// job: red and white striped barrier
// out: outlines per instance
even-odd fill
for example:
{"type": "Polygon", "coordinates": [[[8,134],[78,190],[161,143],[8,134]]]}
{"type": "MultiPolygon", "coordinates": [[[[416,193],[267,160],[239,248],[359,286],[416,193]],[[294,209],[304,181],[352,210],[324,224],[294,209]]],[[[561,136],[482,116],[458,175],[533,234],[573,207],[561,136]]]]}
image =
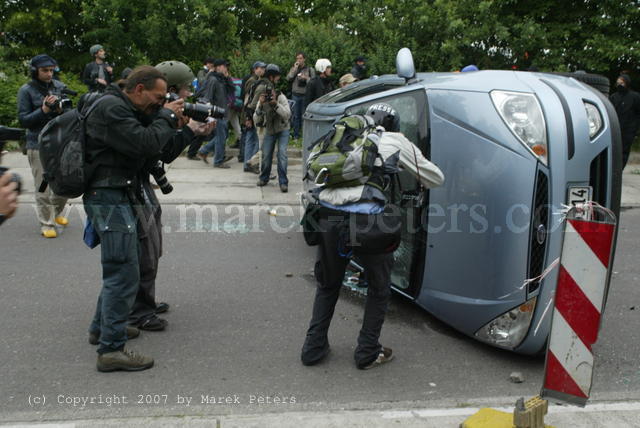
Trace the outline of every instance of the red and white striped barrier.
{"type": "Polygon", "coordinates": [[[616,219],[612,212],[596,204],[590,204],[571,208],[567,214],[558,281],[556,290],[553,315],[545,366],[545,378],[541,396],[552,400],[584,406],[589,398],[592,379],[594,360],[591,346],[596,342],[608,287],[610,262],[612,258],[616,223],[616,219]]]}

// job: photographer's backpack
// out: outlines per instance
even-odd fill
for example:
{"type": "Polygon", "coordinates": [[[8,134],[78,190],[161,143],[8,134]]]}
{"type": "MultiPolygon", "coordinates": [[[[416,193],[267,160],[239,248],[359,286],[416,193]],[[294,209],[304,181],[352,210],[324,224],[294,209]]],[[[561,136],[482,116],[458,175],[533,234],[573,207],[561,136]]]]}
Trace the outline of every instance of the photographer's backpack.
{"type": "Polygon", "coordinates": [[[87,117],[106,96],[100,96],[99,98],[87,99],[80,113],[77,108],[68,111],[48,122],[38,136],[40,158],[44,171],[43,181],[40,185],[38,191],[43,192],[48,185],[55,194],[63,197],[72,198],[79,197],[84,193],[90,177],[85,164],[85,140],[86,136],[85,123],[87,117]]]}
{"type": "Polygon", "coordinates": [[[348,187],[367,183],[372,175],[374,164],[378,156],[378,145],[380,136],[376,129],[376,125],[371,117],[362,115],[349,115],[343,117],[335,123],[333,129],[313,144],[310,148],[310,153],[307,162],[307,172],[305,178],[327,188],[348,187]]]}

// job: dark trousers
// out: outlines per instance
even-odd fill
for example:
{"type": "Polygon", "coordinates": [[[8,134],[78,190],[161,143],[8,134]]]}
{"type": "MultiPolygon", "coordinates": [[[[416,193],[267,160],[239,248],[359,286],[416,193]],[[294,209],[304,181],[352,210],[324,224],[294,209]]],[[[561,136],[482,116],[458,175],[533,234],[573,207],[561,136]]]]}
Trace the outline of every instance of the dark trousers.
{"type": "Polygon", "coordinates": [[[148,199],[151,203],[141,207],[144,214],[144,218],[140,220],[142,224],[140,228],[139,238],[140,252],[139,262],[140,280],[139,286],[129,319],[129,323],[133,325],[139,324],[149,318],[155,316],[156,305],[155,296],[155,283],[158,271],[159,259],[162,254],[162,238],[161,209],[155,193],[148,182],[143,185],[148,199]]]}
{"type": "MultiPolygon", "coordinates": [[[[335,216],[319,219],[318,225],[321,230],[319,252],[320,260],[317,266],[318,282],[313,308],[312,316],[303,347],[301,356],[303,363],[312,363],[322,358],[328,350],[328,332],[349,259],[341,255],[340,228],[345,217],[335,216]]],[[[356,249],[355,255],[365,270],[366,278],[369,283],[362,326],[358,338],[354,356],[357,367],[364,367],[376,359],[382,348],[378,341],[390,298],[390,277],[393,264],[393,254],[359,254],[356,249]]]]}
{"type": "Polygon", "coordinates": [[[206,137],[196,137],[198,138],[193,138],[190,144],[188,149],[187,154],[190,157],[194,157],[197,155],[198,151],[206,139],[206,137]]]}
{"type": "Polygon", "coordinates": [[[132,205],[125,189],[98,188],[86,192],[83,197],[85,211],[100,238],[102,272],[103,284],[97,302],[95,314],[89,330],[93,333],[100,331],[98,354],[121,350],[127,341],[126,330],[127,322],[138,288],[140,278],[138,237],[136,219],[132,205]]]}

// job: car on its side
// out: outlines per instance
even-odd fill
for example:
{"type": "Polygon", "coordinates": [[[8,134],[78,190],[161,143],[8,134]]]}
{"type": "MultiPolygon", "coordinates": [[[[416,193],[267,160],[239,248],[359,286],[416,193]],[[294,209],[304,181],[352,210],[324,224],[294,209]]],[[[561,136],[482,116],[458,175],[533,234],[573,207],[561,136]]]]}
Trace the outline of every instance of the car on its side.
{"type": "Polygon", "coordinates": [[[370,78],[329,93],[308,106],[304,116],[304,155],[306,160],[309,144],[321,138],[343,114],[363,114],[370,105],[380,102],[391,104],[400,114],[401,131],[445,174],[445,185],[431,190],[421,189],[417,181],[404,171],[392,188],[393,199],[401,205],[404,225],[402,243],[394,254],[393,289],[454,328],[485,343],[524,354],[535,354],[544,350],[550,328],[551,306],[559,269],[553,269],[543,278],[525,283],[527,279],[537,278],[561,255],[563,236],[563,208],[590,199],[619,214],[621,186],[621,142],[617,116],[606,96],[594,88],[579,81],[580,75],[570,77],[558,74],[492,70],[458,73],[415,73],[410,52],[405,49],[399,53],[397,61],[398,74],[370,78]]]}

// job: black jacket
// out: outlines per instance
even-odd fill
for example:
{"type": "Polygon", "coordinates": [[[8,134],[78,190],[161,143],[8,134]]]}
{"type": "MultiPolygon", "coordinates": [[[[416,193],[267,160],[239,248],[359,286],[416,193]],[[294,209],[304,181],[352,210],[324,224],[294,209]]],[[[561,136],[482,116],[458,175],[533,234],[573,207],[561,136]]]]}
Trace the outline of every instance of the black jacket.
{"type": "Polygon", "coordinates": [[[19,89],[17,97],[18,111],[18,119],[21,126],[27,128],[26,137],[27,149],[39,149],[37,138],[40,132],[45,125],[52,119],[60,114],[57,110],[46,114],[42,109],[43,102],[45,97],[51,94],[61,96],[61,92],[66,86],[58,80],[53,80],[50,83],[46,84],[34,78],[32,81],[24,85],[19,89]]]}
{"type": "MultiPolygon", "coordinates": [[[[133,180],[142,174],[149,161],[160,159],[164,153],[170,151],[165,147],[172,142],[176,135],[177,118],[172,111],[162,108],[157,114],[152,117],[147,116],[138,111],[123,92],[117,86],[112,85],[107,90],[105,95],[108,99],[101,100],[87,119],[86,124],[87,135],[86,144],[86,161],[92,173],[92,181],[100,180],[106,178],[113,178],[114,187],[120,187],[122,182],[114,179],[133,180]]],[[[183,132],[192,132],[183,128],[183,132]]]]}
{"type": "Polygon", "coordinates": [[[195,97],[200,101],[205,101],[226,110],[225,118],[228,117],[228,113],[227,98],[228,94],[235,91],[232,81],[228,77],[216,72],[212,71],[208,73],[202,86],[198,90],[195,97]]]}
{"type": "Polygon", "coordinates": [[[322,77],[318,75],[312,78],[308,83],[306,92],[305,97],[305,104],[308,105],[316,99],[334,90],[334,84],[330,79],[326,77],[322,77]]]}
{"type": "Polygon", "coordinates": [[[616,92],[610,96],[610,100],[616,110],[620,124],[623,142],[631,143],[640,129],[640,94],[632,90],[627,90],[623,92],[616,92]]]}
{"type": "Polygon", "coordinates": [[[103,91],[107,88],[96,81],[99,77],[100,69],[101,67],[103,69],[104,79],[107,83],[107,85],[111,84],[113,78],[112,74],[107,72],[106,67],[109,65],[106,63],[98,64],[94,61],[86,64],[82,77],[83,82],[88,86],[89,91],[103,91]]]}
{"type": "Polygon", "coordinates": [[[366,79],[367,77],[367,70],[365,65],[361,66],[357,64],[356,64],[351,68],[351,73],[356,79],[361,80],[366,79]]]}

